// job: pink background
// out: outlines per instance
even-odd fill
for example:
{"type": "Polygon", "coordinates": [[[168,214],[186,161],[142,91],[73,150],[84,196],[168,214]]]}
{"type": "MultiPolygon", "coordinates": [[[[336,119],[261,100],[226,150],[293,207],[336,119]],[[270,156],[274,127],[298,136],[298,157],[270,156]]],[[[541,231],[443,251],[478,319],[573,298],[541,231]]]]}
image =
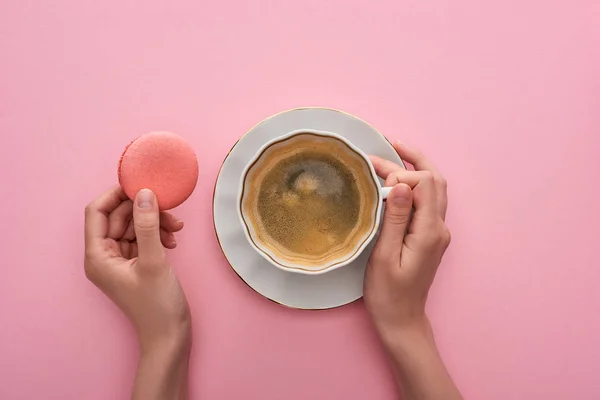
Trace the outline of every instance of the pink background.
{"type": "Polygon", "coordinates": [[[324,1],[58,1],[4,0],[0,6],[0,169],[1,173],[0,390],[1,399],[125,399],[129,395],[138,352],[129,322],[83,277],[83,206],[116,181],[116,166],[121,150],[134,137],[149,130],[168,129],[187,137],[197,151],[202,169],[194,196],[175,212],[188,223],[171,258],[189,298],[194,318],[194,348],[190,367],[192,399],[394,399],[396,394],[385,357],[370,327],[362,302],[324,313],[288,310],[260,297],[240,281],[226,263],[215,240],[211,211],[212,188],[221,162],[238,137],[266,115],[297,106],[320,105],[342,109],[366,119],[393,140],[398,138],[423,149],[448,177],[451,204],[448,221],[454,238],[431,294],[429,308],[443,357],[466,398],[493,400],[520,399],[600,399],[600,270],[597,229],[600,225],[600,1],[473,0],[389,1],[346,0],[324,1]]]}

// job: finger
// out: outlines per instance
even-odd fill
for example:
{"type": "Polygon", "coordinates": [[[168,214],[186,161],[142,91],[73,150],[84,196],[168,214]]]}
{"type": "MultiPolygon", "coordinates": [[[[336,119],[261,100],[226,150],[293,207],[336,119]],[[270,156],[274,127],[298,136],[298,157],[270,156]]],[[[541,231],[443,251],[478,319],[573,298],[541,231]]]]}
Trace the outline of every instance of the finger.
{"type": "Polygon", "coordinates": [[[134,225],[138,250],[138,265],[143,268],[155,269],[164,265],[165,253],[161,242],[160,231],[160,217],[156,197],[152,191],[148,189],[141,189],[136,196],[133,212],[134,225]]]}
{"type": "Polygon", "coordinates": [[[376,156],[370,155],[369,158],[378,176],[384,179],[391,174],[399,170],[404,170],[403,167],[393,162],[376,156]]]}
{"type": "Polygon", "coordinates": [[[122,237],[122,239],[129,241],[131,241],[135,240],[136,236],[135,235],[135,230],[133,218],[131,218],[128,223],[125,231],[122,237]]]}
{"type": "Polygon", "coordinates": [[[87,244],[95,240],[106,238],[108,233],[108,217],[109,213],[116,209],[123,201],[127,200],[127,197],[120,186],[116,185],[104,193],[98,198],[92,202],[86,207],[85,216],[85,240],[87,244]]]}
{"type": "Polygon", "coordinates": [[[138,256],[137,251],[137,243],[133,242],[121,241],[119,243],[121,253],[125,259],[129,260],[138,256]]]}
{"type": "Polygon", "coordinates": [[[394,149],[395,149],[400,157],[414,166],[416,170],[425,170],[436,173],[438,172],[437,168],[419,151],[404,144],[398,141],[393,144],[394,149]]]}
{"type": "Polygon", "coordinates": [[[127,241],[119,241],[118,243],[121,254],[123,258],[127,259],[131,259],[130,251],[131,247],[131,243],[127,241]]]}
{"type": "Polygon", "coordinates": [[[403,243],[409,222],[413,201],[413,193],[410,187],[402,182],[394,186],[387,199],[383,219],[381,232],[374,249],[373,254],[380,260],[375,260],[374,264],[381,264],[399,266],[403,243]]]}
{"type": "MultiPolygon", "coordinates": [[[[169,249],[175,248],[177,244],[173,233],[161,228],[160,233],[161,242],[163,246],[169,249]]],[[[131,242],[135,241],[136,237],[134,227],[133,219],[129,221],[127,228],[125,232],[120,239],[131,242]]]]}
{"type": "Polygon", "coordinates": [[[434,182],[436,186],[437,193],[436,194],[439,212],[442,219],[445,219],[447,208],[447,184],[446,180],[433,163],[432,163],[419,151],[400,142],[396,142],[393,146],[401,157],[413,165],[417,171],[428,171],[432,173],[434,178],[434,182]]]}
{"type": "Polygon", "coordinates": [[[393,186],[400,183],[408,185],[412,189],[413,201],[413,205],[415,209],[415,214],[410,229],[416,228],[418,230],[426,231],[440,217],[436,189],[432,172],[426,171],[406,171],[398,171],[390,175],[386,180],[385,186],[393,186]]]}
{"type": "Polygon", "coordinates": [[[123,237],[127,229],[132,218],[133,206],[133,202],[130,200],[126,200],[120,204],[117,208],[110,213],[108,217],[108,232],[107,237],[117,240],[123,237]]]}
{"type": "Polygon", "coordinates": [[[171,232],[166,231],[166,230],[161,228],[160,231],[160,237],[162,245],[166,248],[170,249],[174,249],[177,245],[174,234],[171,232]]]}
{"type": "Polygon", "coordinates": [[[399,183],[403,183],[409,185],[412,189],[424,179],[427,172],[411,171],[402,169],[394,172],[387,176],[385,182],[385,186],[391,187],[399,183]]]}
{"type": "Polygon", "coordinates": [[[138,257],[138,247],[137,243],[133,242],[131,243],[130,244],[130,259],[138,257]]]}
{"type": "Polygon", "coordinates": [[[171,214],[164,211],[160,213],[160,227],[169,232],[177,232],[182,229],[184,225],[183,221],[180,220],[171,214]]]}

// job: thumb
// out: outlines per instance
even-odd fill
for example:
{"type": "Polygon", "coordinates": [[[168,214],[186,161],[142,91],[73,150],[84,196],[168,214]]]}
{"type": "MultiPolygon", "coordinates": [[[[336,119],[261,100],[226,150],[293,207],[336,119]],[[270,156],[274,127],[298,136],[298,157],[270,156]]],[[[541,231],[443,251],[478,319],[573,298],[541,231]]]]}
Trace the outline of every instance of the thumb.
{"type": "Polygon", "coordinates": [[[148,189],[141,189],[138,193],[135,199],[133,213],[134,226],[138,250],[138,259],[141,265],[148,266],[156,266],[164,261],[165,255],[163,247],[160,238],[160,217],[157,200],[153,192],[148,189]]]}
{"type": "Polygon", "coordinates": [[[385,212],[383,218],[381,233],[376,246],[380,247],[379,251],[399,259],[402,249],[404,237],[409,223],[413,199],[411,187],[406,184],[400,183],[394,186],[387,199],[385,212]]]}

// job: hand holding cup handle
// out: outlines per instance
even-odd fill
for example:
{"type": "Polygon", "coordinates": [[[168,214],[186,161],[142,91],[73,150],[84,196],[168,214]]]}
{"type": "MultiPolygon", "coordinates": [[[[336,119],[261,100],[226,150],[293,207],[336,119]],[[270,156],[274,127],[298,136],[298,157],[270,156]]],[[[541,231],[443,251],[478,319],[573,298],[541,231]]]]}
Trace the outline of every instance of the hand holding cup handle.
{"type": "Polygon", "coordinates": [[[414,171],[407,170],[393,162],[376,157],[370,157],[373,166],[380,178],[385,179],[387,198],[381,233],[368,261],[364,282],[364,302],[376,329],[390,357],[395,375],[406,398],[438,398],[441,393],[444,399],[461,400],[461,395],[446,369],[437,349],[433,333],[425,308],[429,292],[442,258],[450,242],[450,234],[445,222],[447,203],[447,182],[433,164],[419,152],[397,141],[393,146],[400,157],[414,166],[414,171]],[[421,363],[424,358],[428,363],[421,363]]]}
{"type": "Polygon", "coordinates": [[[372,164],[379,177],[385,180],[385,186],[382,191],[387,192],[386,208],[383,219],[381,232],[368,263],[365,279],[364,293],[365,303],[384,342],[394,340],[399,329],[417,326],[421,329],[427,329],[428,324],[425,312],[425,304],[429,290],[443,255],[450,242],[450,234],[445,222],[447,203],[447,183],[435,166],[416,150],[398,142],[393,145],[400,157],[414,166],[415,171],[407,170],[393,162],[370,155],[372,164]]]}

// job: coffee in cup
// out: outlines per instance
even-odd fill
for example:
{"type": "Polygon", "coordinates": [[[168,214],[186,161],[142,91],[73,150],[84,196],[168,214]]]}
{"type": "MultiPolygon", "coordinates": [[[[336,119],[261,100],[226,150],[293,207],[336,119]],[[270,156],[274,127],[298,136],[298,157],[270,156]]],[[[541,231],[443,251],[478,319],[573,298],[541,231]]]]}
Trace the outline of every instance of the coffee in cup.
{"type": "Polygon", "coordinates": [[[297,131],[270,142],[262,148],[246,169],[243,177],[239,204],[241,220],[251,244],[267,259],[280,268],[302,272],[315,273],[328,270],[347,263],[358,255],[372,237],[378,225],[382,194],[375,174],[366,156],[344,139],[332,133],[309,131],[297,131]]]}

